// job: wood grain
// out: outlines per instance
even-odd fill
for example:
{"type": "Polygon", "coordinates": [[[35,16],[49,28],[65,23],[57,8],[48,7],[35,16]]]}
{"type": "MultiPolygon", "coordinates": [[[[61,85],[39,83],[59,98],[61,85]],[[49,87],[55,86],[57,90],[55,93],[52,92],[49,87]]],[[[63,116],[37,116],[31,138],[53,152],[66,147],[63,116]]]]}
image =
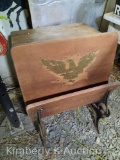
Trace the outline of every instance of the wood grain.
{"type": "Polygon", "coordinates": [[[96,87],[91,88],[84,90],[76,92],[61,96],[46,100],[38,102],[28,105],[26,109],[29,116],[32,121],[34,121],[36,118],[37,114],[37,110],[42,109],[42,115],[41,113],[42,118],[56,114],[68,110],[84,105],[86,105],[97,101],[100,100],[107,91],[113,90],[120,85],[120,83],[113,83],[111,84],[107,84],[96,87]]]}
{"type": "Polygon", "coordinates": [[[23,30],[19,31],[15,31],[11,33],[11,38],[12,46],[17,46],[30,43],[39,42],[49,41],[54,40],[58,40],[68,38],[83,36],[88,35],[92,35],[100,32],[97,30],[83,23],[76,23],[74,24],[68,24],[55,26],[43,27],[38,28],[34,29],[23,30]]]}

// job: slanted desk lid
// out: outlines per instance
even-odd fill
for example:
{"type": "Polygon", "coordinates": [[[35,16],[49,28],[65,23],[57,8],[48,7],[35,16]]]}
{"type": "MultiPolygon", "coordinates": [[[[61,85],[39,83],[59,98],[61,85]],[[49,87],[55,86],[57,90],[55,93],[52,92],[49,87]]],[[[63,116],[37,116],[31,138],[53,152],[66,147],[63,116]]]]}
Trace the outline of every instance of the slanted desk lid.
{"type": "Polygon", "coordinates": [[[47,97],[68,91],[72,91],[72,90],[95,84],[106,81],[108,81],[109,76],[111,71],[114,60],[118,37],[117,33],[101,33],[97,32],[92,35],[92,31],[90,34],[79,36],[75,36],[62,38],[60,37],[60,41],[57,35],[57,39],[47,40],[48,39],[38,42],[32,42],[24,44],[17,45],[12,48],[12,56],[18,78],[23,95],[25,102],[28,104],[32,102],[38,101],[39,99],[47,97]]]}

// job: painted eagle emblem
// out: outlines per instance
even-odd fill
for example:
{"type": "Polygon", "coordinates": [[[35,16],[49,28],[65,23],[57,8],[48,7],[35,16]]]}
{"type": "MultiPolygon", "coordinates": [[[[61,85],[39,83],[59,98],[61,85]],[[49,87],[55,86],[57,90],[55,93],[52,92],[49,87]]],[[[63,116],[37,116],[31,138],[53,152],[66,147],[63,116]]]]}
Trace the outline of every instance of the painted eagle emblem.
{"type": "Polygon", "coordinates": [[[74,55],[68,58],[61,61],[59,60],[54,60],[46,59],[42,58],[40,59],[42,64],[49,72],[53,74],[57,77],[59,78],[58,81],[60,80],[64,83],[72,84],[80,80],[79,79],[79,78],[81,74],[82,74],[86,75],[84,73],[84,69],[90,64],[91,64],[95,57],[97,52],[99,51],[93,51],[95,52],[91,52],[81,57],[78,56],[80,55],[74,55]]]}

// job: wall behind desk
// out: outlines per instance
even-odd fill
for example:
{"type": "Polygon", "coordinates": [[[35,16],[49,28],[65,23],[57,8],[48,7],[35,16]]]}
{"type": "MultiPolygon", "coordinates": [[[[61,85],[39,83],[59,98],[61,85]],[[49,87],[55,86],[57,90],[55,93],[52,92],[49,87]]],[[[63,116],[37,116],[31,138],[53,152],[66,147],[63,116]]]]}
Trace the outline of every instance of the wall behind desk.
{"type": "Polygon", "coordinates": [[[83,22],[97,29],[99,29],[99,27],[101,22],[101,18],[103,14],[105,7],[107,1],[105,0],[28,0],[29,2],[30,9],[33,27],[34,28],[40,27],[41,26],[58,25],[68,23],[72,23],[83,22]]]}

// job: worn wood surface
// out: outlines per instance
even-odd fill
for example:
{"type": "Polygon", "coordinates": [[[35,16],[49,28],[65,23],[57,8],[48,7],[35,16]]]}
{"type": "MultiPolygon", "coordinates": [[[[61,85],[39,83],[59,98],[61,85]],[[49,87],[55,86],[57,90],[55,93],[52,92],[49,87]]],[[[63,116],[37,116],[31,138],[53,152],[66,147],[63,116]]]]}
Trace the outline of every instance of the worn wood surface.
{"type": "MultiPolygon", "coordinates": [[[[75,32],[75,35],[70,38],[63,38],[59,40],[51,40],[42,42],[42,40],[39,42],[30,43],[13,47],[11,52],[17,75],[23,95],[25,103],[28,104],[38,101],[38,99],[49,96],[64,92],[94,84],[101,82],[107,81],[111,71],[114,60],[115,53],[117,45],[117,41],[118,37],[117,33],[99,33],[88,35],[83,36],[84,34],[84,30],[81,31],[83,32],[82,36],[76,36],[77,32],[75,32]]],[[[57,33],[57,27],[56,30],[57,33]]],[[[37,35],[40,36],[40,34],[37,35]]]]}
{"type": "Polygon", "coordinates": [[[59,113],[60,113],[67,110],[73,109],[80,106],[89,104],[97,101],[101,99],[106,92],[110,90],[114,90],[120,83],[115,83],[111,84],[107,84],[96,87],[91,88],[84,90],[61,96],[46,100],[35,103],[28,105],[26,109],[29,116],[32,121],[34,121],[36,118],[37,114],[37,110],[42,109],[41,114],[42,118],[53,115],[59,113]]]}
{"type": "Polygon", "coordinates": [[[58,40],[67,38],[76,37],[88,35],[92,35],[100,32],[91,27],[85,24],[81,23],[77,23],[75,24],[70,24],[54,26],[46,27],[42,27],[34,29],[25,30],[19,31],[15,31],[11,33],[11,38],[12,46],[17,46],[29,43],[39,42],[55,40],[58,40]]]}

